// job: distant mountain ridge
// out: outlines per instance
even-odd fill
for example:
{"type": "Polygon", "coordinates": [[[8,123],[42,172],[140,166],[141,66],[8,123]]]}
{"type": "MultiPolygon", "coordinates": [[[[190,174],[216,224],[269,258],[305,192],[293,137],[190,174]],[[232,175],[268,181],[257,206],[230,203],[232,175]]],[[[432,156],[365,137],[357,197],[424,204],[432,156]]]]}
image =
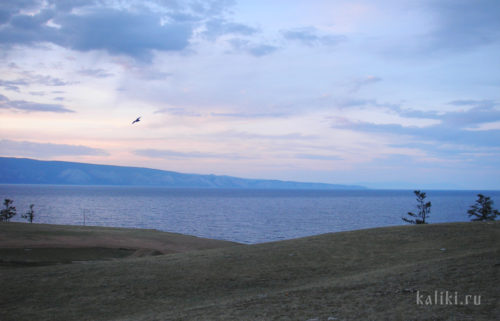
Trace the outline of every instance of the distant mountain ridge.
{"type": "Polygon", "coordinates": [[[318,183],[308,183],[276,180],[254,179],[247,179],[228,176],[212,175],[189,174],[146,168],[104,165],[59,161],[45,161],[23,158],[0,157],[0,184],[43,184],[66,185],[114,185],[137,186],[158,186],[178,188],[241,188],[274,189],[364,189],[362,186],[318,183]]]}

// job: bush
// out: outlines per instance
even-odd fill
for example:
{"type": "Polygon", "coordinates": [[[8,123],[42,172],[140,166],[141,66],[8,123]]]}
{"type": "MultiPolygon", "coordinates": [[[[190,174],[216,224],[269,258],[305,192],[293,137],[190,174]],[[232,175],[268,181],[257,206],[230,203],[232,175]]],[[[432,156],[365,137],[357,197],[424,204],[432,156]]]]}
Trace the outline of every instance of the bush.
{"type": "Polygon", "coordinates": [[[492,208],[493,202],[490,198],[485,196],[481,194],[477,194],[478,198],[476,201],[476,204],[472,205],[470,210],[468,212],[469,217],[475,217],[470,220],[472,221],[494,221],[496,217],[500,214],[497,210],[492,208]]]}
{"type": "Polygon", "coordinates": [[[408,212],[408,215],[413,218],[408,218],[402,217],[402,220],[409,223],[414,224],[427,224],[426,219],[429,217],[431,205],[431,202],[425,202],[426,195],[425,193],[415,189],[414,193],[417,197],[417,207],[419,211],[417,214],[416,214],[412,212],[408,212]]]}

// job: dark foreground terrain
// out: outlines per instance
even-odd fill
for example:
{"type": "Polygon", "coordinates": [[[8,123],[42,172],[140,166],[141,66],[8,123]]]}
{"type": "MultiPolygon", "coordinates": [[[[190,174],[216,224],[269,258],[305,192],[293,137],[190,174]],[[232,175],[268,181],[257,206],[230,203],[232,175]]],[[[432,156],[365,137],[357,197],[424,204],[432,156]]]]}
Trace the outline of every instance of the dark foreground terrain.
{"type": "Polygon", "coordinates": [[[500,223],[460,223],[391,227],[336,233],[285,241],[253,245],[243,245],[156,231],[11,223],[0,223],[0,320],[328,320],[500,320],[500,223]]]}

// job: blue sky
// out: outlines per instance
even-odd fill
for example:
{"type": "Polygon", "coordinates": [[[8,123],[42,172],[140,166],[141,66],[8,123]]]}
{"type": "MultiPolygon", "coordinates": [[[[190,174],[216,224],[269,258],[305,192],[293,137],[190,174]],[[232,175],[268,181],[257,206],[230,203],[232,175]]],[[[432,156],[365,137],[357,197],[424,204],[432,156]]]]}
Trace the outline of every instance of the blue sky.
{"type": "Polygon", "coordinates": [[[500,189],[500,2],[494,0],[386,1],[249,1],[215,0],[207,1],[5,0],[0,3],[0,155],[5,156],[147,167],[191,173],[210,173],[246,177],[365,185],[374,188],[425,188],[500,189]],[[131,121],[142,115],[142,121],[132,126],[131,121]]]}

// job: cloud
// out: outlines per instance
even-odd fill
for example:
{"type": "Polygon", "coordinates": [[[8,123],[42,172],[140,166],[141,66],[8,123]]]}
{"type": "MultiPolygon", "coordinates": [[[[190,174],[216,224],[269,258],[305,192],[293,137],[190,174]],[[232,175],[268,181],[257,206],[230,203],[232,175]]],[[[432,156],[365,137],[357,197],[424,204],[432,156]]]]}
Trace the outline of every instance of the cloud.
{"type": "Polygon", "coordinates": [[[418,142],[411,142],[391,144],[389,146],[394,148],[406,150],[410,149],[419,150],[425,150],[426,155],[422,155],[422,157],[431,157],[434,159],[443,159],[447,162],[465,161],[467,162],[472,160],[475,158],[480,159],[482,164],[495,165],[497,162],[500,150],[497,148],[490,148],[487,146],[480,146],[482,147],[475,146],[457,145],[446,143],[426,142],[420,141],[418,142]]]}
{"type": "Polygon", "coordinates": [[[224,14],[228,9],[234,5],[236,1],[234,0],[196,0],[188,2],[189,9],[191,9],[194,13],[205,16],[215,16],[224,14]]]}
{"type": "Polygon", "coordinates": [[[25,79],[22,79],[23,81],[31,83],[36,83],[41,84],[47,86],[56,86],[54,87],[62,86],[66,86],[71,84],[75,84],[72,82],[67,82],[59,78],[50,76],[48,75],[32,75],[28,73],[25,73],[29,76],[25,79]]]}
{"type": "Polygon", "coordinates": [[[259,44],[257,45],[252,45],[248,46],[245,50],[252,55],[256,57],[264,56],[270,54],[274,52],[278,49],[278,47],[271,45],[263,44],[259,44]]]}
{"type": "Polygon", "coordinates": [[[170,108],[166,108],[155,111],[155,113],[160,114],[164,113],[177,116],[199,117],[201,116],[201,114],[196,112],[190,111],[184,108],[176,107],[172,107],[170,108]]]}
{"type": "Polygon", "coordinates": [[[4,10],[0,9],[0,25],[1,25],[9,21],[11,16],[11,14],[6,10],[4,10]]]}
{"type": "Polygon", "coordinates": [[[24,141],[0,140],[0,150],[3,156],[30,157],[35,157],[46,158],[62,156],[105,156],[109,154],[101,149],[78,145],[55,144],[49,143],[41,143],[24,141]]]}
{"type": "Polygon", "coordinates": [[[0,80],[0,86],[7,90],[18,92],[20,92],[20,87],[28,86],[31,84],[38,84],[48,86],[59,87],[74,84],[74,82],[66,82],[59,78],[47,75],[43,75],[33,74],[29,72],[22,72],[23,77],[13,80],[0,80]]]}
{"type": "MultiPolygon", "coordinates": [[[[494,55],[496,48],[500,43],[500,2],[496,0],[479,0],[475,1],[461,0],[441,0],[437,1],[429,1],[401,2],[402,5],[399,10],[406,10],[410,17],[413,14],[420,16],[419,21],[409,19],[395,28],[391,20],[389,37],[380,36],[370,46],[365,47],[370,50],[378,47],[377,51],[390,58],[407,59],[414,59],[418,62],[428,59],[441,59],[445,56],[452,55],[459,57],[476,50],[494,55]]],[[[395,20],[397,24],[400,17],[395,20]]],[[[440,63],[449,62],[445,60],[440,63]]]]}
{"type": "Polygon", "coordinates": [[[45,92],[41,91],[33,91],[29,92],[31,95],[36,96],[45,96],[46,94],[45,92]]]}
{"type": "Polygon", "coordinates": [[[288,114],[284,113],[240,113],[236,112],[232,113],[227,113],[213,112],[209,114],[214,117],[218,117],[237,118],[256,119],[257,118],[279,118],[288,116],[288,114]]]}
{"type": "Polygon", "coordinates": [[[73,113],[74,111],[66,108],[62,105],[58,104],[48,104],[32,102],[21,100],[16,100],[14,101],[10,100],[5,96],[0,94],[0,109],[10,109],[23,111],[28,112],[44,112],[67,113],[73,113]]]}
{"type": "Polygon", "coordinates": [[[257,29],[251,27],[243,24],[238,23],[228,22],[220,18],[219,19],[215,19],[208,21],[205,25],[206,30],[201,34],[210,40],[214,40],[223,35],[231,34],[236,35],[244,35],[246,36],[254,34],[257,32],[257,29]]]}
{"type": "Polygon", "coordinates": [[[101,69],[95,69],[89,68],[86,68],[82,69],[78,72],[79,74],[91,77],[100,78],[107,78],[113,76],[113,74],[106,71],[107,70],[101,69]]]}
{"type": "Polygon", "coordinates": [[[445,113],[441,118],[445,124],[448,124],[452,126],[466,126],[470,128],[474,128],[481,124],[500,121],[500,110],[495,107],[500,105],[491,100],[482,100],[480,101],[470,100],[468,101],[454,101],[449,103],[454,105],[469,106],[474,106],[470,109],[465,111],[458,111],[445,113]]]}
{"type": "Polygon", "coordinates": [[[313,139],[317,139],[319,136],[311,135],[304,135],[300,133],[293,133],[273,135],[262,134],[245,132],[230,130],[218,133],[217,136],[224,137],[228,137],[235,138],[243,140],[264,140],[262,139],[269,140],[298,140],[309,141],[313,139]]]}
{"type": "Polygon", "coordinates": [[[451,101],[447,104],[458,106],[465,106],[484,107],[492,107],[500,105],[493,100],[472,100],[468,99],[470,100],[457,100],[451,101]]]}
{"type": "Polygon", "coordinates": [[[68,12],[75,8],[80,7],[90,6],[96,3],[96,1],[94,0],[49,0],[50,3],[54,5],[57,9],[66,12],[68,12]]]}
{"type": "Polygon", "coordinates": [[[430,9],[436,17],[436,26],[430,33],[426,35],[428,40],[428,49],[441,50],[469,50],[475,47],[500,42],[500,2],[496,0],[479,0],[475,1],[461,0],[444,0],[440,1],[431,1],[430,9]]]}
{"type": "Polygon", "coordinates": [[[493,100],[453,100],[446,104],[461,107],[467,107],[456,111],[441,112],[437,111],[426,111],[404,108],[400,104],[386,103],[381,103],[374,99],[351,99],[337,102],[337,106],[342,107],[379,107],[390,111],[404,118],[427,119],[437,120],[441,121],[441,126],[465,128],[474,128],[481,124],[500,121],[500,112],[497,108],[500,104],[493,100]]]}
{"type": "Polygon", "coordinates": [[[351,92],[355,92],[361,89],[363,87],[372,84],[382,81],[383,80],[379,77],[372,75],[370,75],[365,77],[357,79],[354,81],[352,87],[351,92]]]}
{"type": "Polygon", "coordinates": [[[331,35],[333,34],[321,35],[320,33],[316,28],[312,27],[306,27],[302,28],[299,28],[288,30],[282,32],[284,38],[288,40],[297,42],[310,47],[321,45],[326,46],[334,46],[346,40],[346,37],[343,35],[331,35]]]}
{"type": "Polygon", "coordinates": [[[400,116],[408,118],[430,119],[438,120],[442,118],[442,114],[439,113],[435,111],[425,111],[413,109],[404,109],[400,107],[402,106],[396,105],[387,105],[388,108],[400,116]]]}
{"type": "Polygon", "coordinates": [[[481,124],[500,121],[500,111],[496,107],[500,105],[492,100],[457,100],[447,103],[451,105],[470,108],[466,110],[451,111],[445,113],[441,113],[433,111],[423,111],[408,109],[403,109],[399,106],[396,105],[390,106],[390,109],[397,113],[398,115],[409,118],[424,118],[441,120],[443,126],[466,128],[474,128],[481,124]]]}
{"type": "Polygon", "coordinates": [[[7,11],[11,13],[16,13],[23,9],[27,10],[31,9],[36,8],[40,5],[40,1],[38,0],[3,0],[0,4],[0,9],[3,10],[7,11]]]}
{"type": "Polygon", "coordinates": [[[259,57],[271,54],[279,49],[278,47],[272,45],[266,44],[257,44],[244,39],[235,38],[228,41],[235,50],[245,52],[255,57],[259,57]]]}
{"type": "Polygon", "coordinates": [[[342,160],[342,158],[337,156],[331,155],[326,155],[308,154],[297,154],[293,156],[296,158],[302,159],[317,160],[342,160]]]}
{"type": "Polygon", "coordinates": [[[79,51],[104,50],[113,55],[128,55],[141,60],[150,61],[153,50],[166,51],[181,51],[187,47],[193,31],[193,26],[183,23],[174,22],[162,25],[160,16],[150,12],[138,13],[113,9],[95,9],[83,15],[70,14],[59,17],[53,20],[61,26],[54,43],[79,51]]]}
{"type": "Polygon", "coordinates": [[[143,66],[130,66],[126,68],[134,75],[134,77],[144,80],[150,81],[167,79],[173,75],[172,73],[162,71],[157,68],[157,66],[154,68],[146,68],[143,66]]]}
{"type": "Polygon", "coordinates": [[[127,55],[143,61],[149,61],[154,50],[163,51],[181,51],[187,47],[193,32],[194,24],[174,21],[164,22],[161,14],[146,10],[130,10],[105,7],[91,7],[77,12],[68,10],[69,6],[61,10],[57,10],[60,6],[54,8],[48,7],[44,8],[34,15],[19,13],[12,15],[9,21],[0,30],[0,43],[8,45],[20,44],[25,45],[47,42],[78,51],[104,50],[113,55],[127,55]]]}
{"type": "Polygon", "coordinates": [[[236,159],[247,158],[236,154],[215,153],[203,152],[182,152],[169,150],[149,149],[140,149],[133,151],[133,153],[140,156],[152,158],[160,158],[164,159],[168,158],[179,159],[193,159],[191,158],[218,159],[222,158],[225,159],[236,159]]]}
{"type": "Polygon", "coordinates": [[[25,80],[17,79],[19,80],[10,80],[12,81],[6,80],[0,80],[0,87],[4,87],[7,90],[18,92],[20,91],[19,85],[20,86],[24,86],[28,84],[25,80]]]}
{"type": "Polygon", "coordinates": [[[222,17],[235,2],[224,0],[200,1],[196,0],[184,2],[160,0],[121,2],[108,1],[58,0],[46,1],[7,1],[8,5],[0,6],[0,45],[8,46],[15,45],[33,45],[41,43],[50,43],[70,49],[83,52],[102,49],[112,55],[125,55],[143,62],[150,62],[155,51],[170,51],[179,52],[185,50],[190,44],[196,30],[205,29],[202,35],[211,41],[224,34],[247,35],[254,34],[257,30],[243,24],[228,21],[222,17]]]}
{"type": "Polygon", "coordinates": [[[398,104],[386,102],[380,102],[375,99],[365,99],[349,98],[347,99],[340,99],[335,101],[335,105],[340,108],[357,107],[364,107],[366,108],[371,107],[375,107],[386,108],[397,112],[398,113],[402,113],[404,112],[400,105],[398,104]]]}
{"type": "Polygon", "coordinates": [[[389,134],[403,136],[408,136],[419,141],[429,141],[447,143],[457,145],[479,146],[496,148],[500,147],[500,130],[496,129],[486,130],[470,130],[474,128],[478,128],[481,124],[500,121],[500,111],[491,105],[489,106],[476,106],[468,110],[462,111],[455,111],[443,113],[427,112],[405,112],[404,110],[399,114],[411,118],[429,118],[441,121],[437,124],[423,127],[409,126],[405,126],[398,124],[377,124],[369,122],[357,122],[348,120],[344,118],[340,122],[336,122],[333,127],[365,132],[389,134]]]}

